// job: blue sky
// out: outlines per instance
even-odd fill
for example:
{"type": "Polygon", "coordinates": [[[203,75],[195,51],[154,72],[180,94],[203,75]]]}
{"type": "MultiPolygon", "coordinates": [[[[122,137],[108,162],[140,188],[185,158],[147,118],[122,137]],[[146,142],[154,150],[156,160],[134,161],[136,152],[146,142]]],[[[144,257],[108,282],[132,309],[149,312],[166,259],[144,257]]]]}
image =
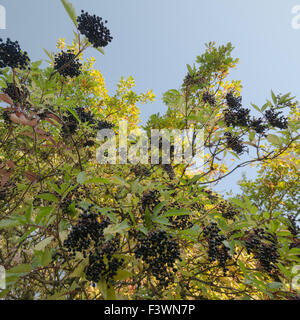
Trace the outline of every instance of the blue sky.
{"type": "MultiPolygon", "coordinates": [[[[248,106],[251,102],[261,106],[269,96],[271,88],[276,93],[291,92],[293,96],[299,97],[300,59],[300,29],[294,30],[291,25],[293,6],[300,5],[300,1],[280,0],[213,0],[208,1],[198,0],[72,0],[78,14],[82,9],[100,16],[108,20],[108,25],[114,38],[113,42],[107,47],[105,57],[92,49],[87,53],[97,58],[97,66],[104,75],[108,89],[112,94],[121,76],[133,76],[137,83],[136,91],[141,92],[152,88],[157,97],[155,103],[141,106],[143,124],[152,113],[163,112],[167,109],[161,101],[161,96],[166,90],[179,87],[186,72],[186,63],[192,64],[197,56],[203,52],[205,42],[214,41],[220,45],[230,41],[235,48],[233,55],[241,59],[238,68],[231,73],[230,78],[242,81],[243,87],[242,93],[244,105],[248,106]]],[[[57,38],[64,37],[71,42],[73,26],[59,0],[0,0],[0,4],[7,9],[7,30],[0,30],[0,36],[4,38],[9,37],[13,40],[19,40],[21,47],[29,53],[32,60],[47,59],[42,48],[54,51],[57,38]]],[[[217,189],[228,192],[228,182],[236,181],[243,171],[238,171],[217,189]]],[[[232,183],[232,188],[236,190],[232,183]]]]}

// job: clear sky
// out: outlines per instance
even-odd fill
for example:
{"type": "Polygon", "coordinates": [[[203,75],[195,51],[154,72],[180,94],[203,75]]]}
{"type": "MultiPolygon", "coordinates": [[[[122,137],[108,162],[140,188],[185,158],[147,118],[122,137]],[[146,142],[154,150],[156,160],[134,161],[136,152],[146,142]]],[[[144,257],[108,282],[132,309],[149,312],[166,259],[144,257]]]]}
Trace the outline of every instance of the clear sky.
{"type": "MultiPolygon", "coordinates": [[[[108,25],[114,38],[113,42],[105,49],[105,57],[92,49],[88,52],[97,58],[97,66],[104,75],[108,89],[112,94],[121,76],[133,76],[137,85],[136,90],[141,92],[152,88],[157,97],[155,103],[141,106],[143,124],[152,113],[163,112],[167,109],[161,101],[162,93],[169,89],[179,87],[186,72],[186,63],[192,64],[197,56],[204,51],[204,44],[212,40],[219,44],[224,44],[231,41],[235,48],[233,54],[240,59],[239,67],[231,73],[230,79],[242,80],[243,88],[242,94],[244,105],[248,106],[251,102],[261,106],[269,96],[271,88],[276,93],[290,92],[299,99],[300,93],[299,81],[300,75],[300,29],[293,29],[291,23],[293,16],[291,10],[296,5],[300,5],[300,0],[145,0],[71,0],[79,14],[81,9],[94,13],[108,20],[108,25]]],[[[0,4],[7,9],[7,30],[0,30],[1,37],[19,41],[22,48],[30,53],[31,60],[47,59],[42,48],[54,51],[57,38],[64,37],[71,42],[73,26],[59,0],[0,0],[0,4]]],[[[242,171],[238,171],[234,176],[223,183],[219,189],[228,191],[231,187],[236,190],[231,183],[239,177],[242,171]]]]}

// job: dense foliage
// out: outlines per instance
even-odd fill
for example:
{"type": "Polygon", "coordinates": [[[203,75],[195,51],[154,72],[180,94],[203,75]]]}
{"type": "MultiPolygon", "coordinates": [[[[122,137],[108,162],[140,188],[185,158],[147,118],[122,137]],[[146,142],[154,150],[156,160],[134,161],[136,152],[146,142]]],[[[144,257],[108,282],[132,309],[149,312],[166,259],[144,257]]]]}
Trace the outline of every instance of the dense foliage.
{"type": "Polygon", "coordinates": [[[152,91],[140,95],[133,91],[134,79],[121,79],[115,95],[109,96],[101,72],[94,68],[94,57],[83,61],[83,53],[89,48],[103,53],[103,49],[113,38],[101,18],[84,12],[78,17],[69,1],[62,1],[76,28],[74,41],[68,47],[61,38],[57,45],[59,52],[51,53],[45,50],[49,58],[47,67],[42,67],[42,61],[31,62],[26,53],[20,50],[18,43],[9,41],[0,43],[1,88],[0,131],[1,135],[0,174],[0,264],[6,268],[6,289],[0,292],[1,298],[10,299],[299,299],[299,285],[296,280],[295,267],[300,264],[299,227],[297,222],[299,211],[299,105],[290,95],[274,95],[261,108],[253,104],[251,109],[243,106],[240,81],[227,81],[226,77],[239,60],[232,58],[233,46],[229,44],[218,47],[213,43],[209,43],[205,52],[197,58],[194,66],[188,65],[188,72],[180,88],[167,91],[162,99],[168,108],[165,115],[154,114],[144,128],[150,138],[150,129],[201,129],[204,133],[205,160],[202,166],[194,171],[186,163],[152,164],[99,164],[96,159],[96,150],[101,144],[97,137],[97,131],[104,128],[113,129],[118,134],[119,120],[127,120],[131,129],[139,128],[139,104],[154,100],[152,91]],[[213,191],[213,186],[239,168],[252,165],[259,166],[259,175],[256,181],[241,180],[242,193],[236,197],[226,197],[213,191]],[[14,64],[9,58],[13,50],[14,64]]]}

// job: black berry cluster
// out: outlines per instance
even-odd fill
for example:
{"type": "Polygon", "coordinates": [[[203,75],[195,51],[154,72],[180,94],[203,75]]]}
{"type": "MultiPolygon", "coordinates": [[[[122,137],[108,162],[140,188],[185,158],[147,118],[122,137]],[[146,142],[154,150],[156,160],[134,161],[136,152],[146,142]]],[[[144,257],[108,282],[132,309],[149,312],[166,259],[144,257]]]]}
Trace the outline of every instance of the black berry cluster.
{"type": "Polygon", "coordinates": [[[228,92],[226,96],[226,101],[227,105],[231,111],[232,110],[236,111],[240,109],[241,109],[242,105],[242,97],[240,96],[236,96],[232,93],[234,92],[228,92]]]}
{"type": "Polygon", "coordinates": [[[186,76],[183,82],[183,86],[185,87],[192,86],[198,86],[202,87],[205,81],[203,77],[199,72],[195,75],[191,75],[189,72],[186,76]]]}
{"type": "Polygon", "coordinates": [[[248,254],[252,253],[254,256],[254,258],[258,260],[263,269],[270,273],[274,269],[276,268],[275,263],[277,263],[279,256],[276,238],[270,233],[261,228],[255,228],[249,235],[246,241],[245,240],[246,247],[248,254]]]}
{"type": "Polygon", "coordinates": [[[206,226],[203,232],[204,236],[206,239],[208,243],[209,248],[208,251],[208,255],[211,262],[218,261],[220,267],[222,267],[224,272],[228,271],[227,270],[226,265],[227,259],[228,261],[231,257],[228,252],[230,249],[223,244],[223,241],[227,239],[226,238],[225,236],[220,234],[220,230],[221,231],[217,225],[218,224],[214,222],[206,226]]]}
{"type": "Polygon", "coordinates": [[[230,203],[224,201],[220,203],[218,207],[221,212],[222,216],[227,219],[232,219],[233,221],[238,214],[239,214],[239,210],[231,205],[230,203]]]}
{"type": "Polygon", "coordinates": [[[298,224],[297,223],[296,217],[291,215],[288,215],[289,224],[288,229],[291,233],[293,236],[297,236],[300,232],[300,228],[298,224]]]}
{"type": "Polygon", "coordinates": [[[4,122],[4,123],[8,125],[12,123],[12,121],[10,119],[10,113],[7,111],[3,111],[2,115],[4,122]]]}
{"type": "Polygon", "coordinates": [[[14,102],[15,103],[23,103],[26,99],[28,97],[29,93],[28,89],[24,86],[22,86],[22,89],[18,88],[14,83],[7,83],[7,87],[3,89],[3,92],[9,96],[14,102]]]}
{"type": "Polygon", "coordinates": [[[6,190],[4,189],[0,189],[0,201],[3,200],[5,200],[7,195],[6,190]]]}
{"type": "Polygon", "coordinates": [[[68,114],[64,116],[63,117],[63,122],[61,130],[62,130],[62,135],[65,139],[66,138],[71,135],[73,135],[76,131],[78,127],[78,122],[77,120],[72,113],[68,112],[68,114]]]}
{"type": "Polygon", "coordinates": [[[142,207],[144,211],[147,207],[150,211],[151,210],[159,203],[159,192],[156,190],[145,192],[142,197],[141,201],[142,203],[142,207]]]}
{"type": "Polygon", "coordinates": [[[214,95],[209,93],[210,92],[204,92],[202,96],[202,101],[205,103],[207,103],[211,105],[211,106],[215,106],[215,102],[216,103],[214,95]]]}
{"type": "Polygon", "coordinates": [[[95,15],[91,15],[86,12],[85,13],[83,9],[81,15],[77,17],[78,25],[78,30],[79,30],[81,34],[85,35],[89,41],[95,48],[107,46],[112,40],[113,39],[110,34],[110,30],[104,25],[108,22],[103,20],[101,17],[95,15]]]}
{"type": "Polygon", "coordinates": [[[58,71],[58,73],[64,77],[71,77],[71,78],[79,76],[81,74],[81,70],[80,69],[82,65],[79,61],[79,60],[74,53],[70,50],[66,51],[68,52],[62,51],[58,54],[56,54],[55,58],[54,69],[58,71]]]}
{"type": "Polygon", "coordinates": [[[174,273],[178,272],[174,266],[176,259],[181,260],[180,256],[180,252],[178,243],[172,238],[168,235],[166,231],[158,230],[153,230],[147,235],[149,236],[139,238],[135,251],[135,256],[142,259],[146,263],[148,270],[158,281],[160,286],[169,286],[170,282],[174,281],[174,273]]]}
{"type": "Polygon", "coordinates": [[[179,230],[184,230],[192,228],[194,224],[193,223],[189,215],[180,215],[178,216],[172,216],[168,218],[170,223],[172,224],[173,228],[175,228],[179,230]]]}
{"type": "Polygon", "coordinates": [[[265,116],[268,122],[271,126],[276,127],[280,129],[287,129],[288,127],[288,121],[286,117],[282,116],[279,115],[283,113],[281,112],[275,112],[275,110],[271,108],[272,109],[268,110],[265,112],[265,116]]]}
{"type": "Polygon", "coordinates": [[[227,146],[229,148],[236,152],[236,153],[240,155],[244,152],[246,147],[241,143],[243,142],[239,137],[233,136],[230,132],[226,132],[225,134],[227,146]]]}
{"type": "Polygon", "coordinates": [[[259,134],[263,134],[268,128],[268,126],[267,126],[262,118],[257,118],[253,117],[249,122],[249,127],[256,131],[259,134]]]}
{"type": "Polygon", "coordinates": [[[132,172],[135,176],[140,178],[145,177],[149,177],[151,175],[151,171],[144,165],[139,164],[135,165],[130,168],[130,172],[132,172]]]}
{"type": "Polygon", "coordinates": [[[1,38],[0,39],[0,68],[10,67],[13,68],[25,69],[28,65],[30,61],[27,52],[22,52],[20,47],[18,41],[13,42],[8,37],[6,42],[5,44],[1,38]]]}
{"type": "Polygon", "coordinates": [[[115,125],[105,120],[97,120],[95,123],[95,130],[100,131],[98,130],[107,129],[112,129],[114,126],[115,125]]]}
{"type": "Polygon", "coordinates": [[[118,270],[121,268],[124,263],[124,258],[119,259],[119,258],[112,256],[117,252],[119,248],[119,241],[118,237],[103,243],[99,247],[95,247],[95,252],[90,253],[89,258],[89,264],[87,268],[86,275],[88,280],[95,282],[97,282],[101,279],[105,279],[106,282],[110,283],[117,274],[118,270]]]}
{"type": "Polygon", "coordinates": [[[168,175],[171,180],[175,178],[175,176],[176,176],[173,168],[171,164],[162,164],[162,167],[163,169],[168,175]]]}
{"type": "Polygon", "coordinates": [[[110,223],[109,218],[104,218],[100,221],[99,213],[91,212],[92,206],[90,206],[79,215],[79,219],[77,223],[72,229],[68,237],[64,242],[64,245],[73,256],[75,257],[76,251],[81,252],[86,256],[88,249],[93,246],[95,247],[99,244],[104,241],[103,231],[110,223]]]}
{"type": "Polygon", "coordinates": [[[65,199],[61,202],[60,207],[62,211],[64,214],[68,214],[69,212],[69,207],[72,203],[72,200],[67,198],[63,198],[65,199]]]}
{"type": "Polygon", "coordinates": [[[250,119],[250,111],[249,109],[241,108],[239,110],[233,111],[229,109],[225,110],[224,115],[224,119],[228,127],[233,127],[240,126],[244,127],[248,126],[250,119]]]}

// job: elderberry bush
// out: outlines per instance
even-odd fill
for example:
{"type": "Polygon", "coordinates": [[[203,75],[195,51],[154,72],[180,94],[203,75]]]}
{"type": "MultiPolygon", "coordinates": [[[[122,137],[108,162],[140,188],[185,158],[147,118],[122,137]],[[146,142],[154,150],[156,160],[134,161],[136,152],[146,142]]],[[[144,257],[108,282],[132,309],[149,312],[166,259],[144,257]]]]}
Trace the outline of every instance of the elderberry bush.
{"type": "Polygon", "coordinates": [[[246,248],[248,254],[252,253],[255,259],[257,259],[264,270],[271,273],[273,269],[276,269],[276,264],[280,255],[279,256],[277,245],[277,241],[275,236],[268,232],[267,232],[262,228],[255,228],[250,233],[248,237],[245,242],[246,248]]]}
{"type": "Polygon", "coordinates": [[[227,262],[231,257],[228,252],[230,249],[224,245],[223,241],[227,239],[226,238],[225,236],[220,234],[220,229],[215,222],[212,222],[204,229],[203,234],[207,241],[209,247],[208,251],[208,255],[211,262],[218,261],[219,265],[219,266],[223,268],[224,274],[227,270],[226,265],[227,262]]]}
{"type": "Polygon", "coordinates": [[[78,30],[79,30],[81,34],[85,35],[91,44],[96,48],[101,47],[105,47],[111,42],[113,38],[110,34],[110,30],[104,25],[108,22],[105,19],[105,21],[100,17],[95,15],[91,15],[83,10],[82,11],[81,15],[77,17],[78,26],[78,30]]]}
{"type": "Polygon", "coordinates": [[[142,259],[147,266],[147,270],[158,280],[160,286],[167,287],[170,283],[174,281],[174,274],[178,271],[174,266],[176,260],[181,260],[180,256],[180,252],[178,243],[165,231],[161,230],[153,230],[145,237],[140,237],[134,252],[136,257],[142,259]]]}
{"type": "Polygon", "coordinates": [[[79,60],[74,53],[70,50],[66,51],[68,52],[62,51],[58,54],[56,54],[55,58],[54,69],[59,72],[58,73],[64,77],[68,77],[68,76],[72,78],[79,76],[81,74],[81,70],[80,69],[82,65],[79,61],[79,60]]]}
{"type": "Polygon", "coordinates": [[[4,43],[2,38],[0,38],[0,68],[4,68],[6,67],[24,69],[29,66],[30,60],[26,51],[22,52],[19,44],[18,41],[13,42],[8,37],[5,44],[5,41],[4,43]]]}

